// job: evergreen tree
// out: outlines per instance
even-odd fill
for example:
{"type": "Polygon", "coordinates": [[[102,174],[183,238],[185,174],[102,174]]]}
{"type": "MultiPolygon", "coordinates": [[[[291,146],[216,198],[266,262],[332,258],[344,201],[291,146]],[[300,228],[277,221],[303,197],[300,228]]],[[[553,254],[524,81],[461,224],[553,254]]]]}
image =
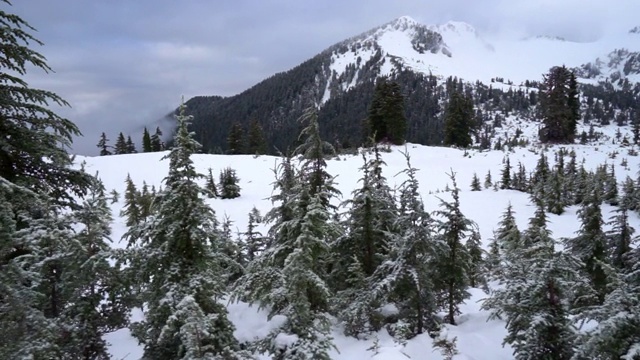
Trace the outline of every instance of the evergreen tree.
{"type": "Polygon", "coordinates": [[[247,262],[253,261],[260,254],[266,249],[266,239],[261,232],[257,231],[258,224],[262,223],[262,216],[257,208],[253,207],[249,215],[248,223],[246,232],[243,232],[245,249],[244,250],[247,262]]]}
{"type": "Polygon", "coordinates": [[[578,98],[577,83],[575,78],[575,74],[564,66],[555,66],[550,69],[548,74],[544,75],[542,86],[539,97],[540,101],[540,110],[543,126],[540,132],[540,141],[547,143],[574,143],[576,129],[580,114],[580,103],[578,98]]]}
{"type": "Polygon", "coordinates": [[[219,197],[222,199],[231,199],[235,198],[240,197],[240,191],[241,189],[238,183],[240,180],[237,176],[235,170],[228,167],[221,171],[219,179],[218,190],[219,197]]]}
{"type": "MultiPolygon", "coordinates": [[[[27,75],[27,69],[38,69],[47,72],[51,71],[43,55],[29,47],[43,44],[31,35],[33,28],[19,16],[0,10],[0,20],[3,25],[1,40],[0,85],[3,95],[1,99],[0,135],[0,315],[0,359],[44,359],[69,357],[77,354],[66,354],[61,351],[58,313],[50,311],[51,307],[44,306],[44,301],[52,298],[47,286],[56,280],[45,277],[56,274],[45,270],[45,266],[52,265],[63,252],[47,253],[47,246],[55,247],[60,239],[60,246],[72,235],[68,227],[68,219],[60,214],[79,207],[76,199],[86,194],[93,178],[80,170],[71,168],[72,158],[67,151],[74,137],[81,134],[75,124],[50,110],[50,105],[68,106],[67,102],[53,92],[31,88],[23,78],[27,75]]],[[[66,292],[73,286],[56,282],[66,292]]]]}
{"type": "Polygon", "coordinates": [[[266,141],[264,136],[264,132],[262,128],[257,120],[252,120],[250,126],[248,136],[248,153],[250,154],[259,155],[267,153],[267,146],[266,141]]]}
{"type": "Polygon", "coordinates": [[[152,152],[152,143],[150,134],[146,126],[144,128],[142,142],[142,151],[146,153],[147,152],[152,152]]]}
{"type": "Polygon", "coordinates": [[[219,196],[217,186],[215,183],[211,167],[210,169],[209,167],[208,171],[205,189],[208,190],[208,197],[211,198],[216,198],[219,196]]]}
{"type": "Polygon", "coordinates": [[[109,140],[104,132],[102,132],[101,135],[100,139],[97,145],[97,146],[100,150],[99,156],[107,156],[112,154],[109,150],[110,146],[106,144],[109,140]]]}
{"type": "Polygon", "coordinates": [[[501,179],[501,184],[500,188],[503,189],[511,189],[511,180],[512,182],[511,175],[511,167],[509,157],[507,156],[505,161],[504,162],[504,166],[502,170],[501,179]]]}
{"type": "Polygon", "coordinates": [[[576,257],[584,263],[584,270],[588,276],[591,287],[595,290],[596,299],[589,299],[585,300],[587,304],[595,302],[601,304],[607,292],[607,276],[603,264],[607,264],[607,243],[606,236],[603,229],[604,222],[602,217],[600,191],[596,186],[593,185],[587,196],[583,201],[581,208],[578,211],[578,217],[581,222],[581,226],[575,238],[567,239],[566,244],[568,250],[576,257]]]}
{"type": "Polygon", "coordinates": [[[459,194],[454,173],[449,175],[453,184],[453,189],[451,190],[452,202],[441,201],[441,209],[435,213],[445,219],[439,225],[440,234],[447,247],[444,253],[438,257],[435,266],[438,272],[435,277],[436,287],[440,294],[439,303],[444,309],[446,313],[445,318],[449,324],[455,325],[455,316],[460,313],[459,304],[470,296],[466,289],[469,285],[469,272],[471,265],[471,259],[468,248],[464,246],[465,239],[470,236],[475,224],[460,212],[459,194]]]}
{"type": "Polygon", "coordinates": [[[626,208],[621,207],[615,210],[615,214],[610,219],[609,224],[611,228],[607,233],[607,248],[609,252],[609,259],[612,266],[621,271],[630,269],[632,265],[629,262],[628,256],[631,251],[631,247],[633,240],[634,228],[630,226],[628,218],[628,212],[626,208]]]}
{"type": "Polygon", "coordinates": [[[126,180],[126,187],[124,196],[125,202],[124,206],[121,211],[120,214],[121,217],[126,217],[126,226],[130,227],[136,225],[141,222],[142,218],[141,210],[140,208],[138,191],[129,174],[128,173],[126,180]]]}
{"type": "Polygon", "coordinates": [[[126,145],[126,153],[129,154],[137,153],[136,147],[131,138],[131,136],[127,136],[126,145]]]}
{"type": "Polygon", "coordinates": [[[472,181],[471,186],[471,191],[481,191],[481,188],[480,181],[476,173],[474,172],[472,181]]]}
{"type": "Polygon", "coordinates": [[[577,260],[554,251],[554,241],[546,225],[546,218],[541,205],[538,201],[536,213],[530,221],[530,225],[526,232],[527,246],[514,250],[510,255],[511,260],[505,264],[501,287],[492,291],[491,295],[483,304],[483,309],[492,310],[492,318],[502,318],[506,320],[508,333],[504,340],[504,344],[510,344],[514,350],[515,359],[522,360],[550,359],[571,360],[573,353],[573,344],[577,333],[570,322],[569,315],[572,285],[576,280],[574,270],[577,265],[577,260]]]}
{"type": "Polygon", "coordinates": [[[244,135],[244,131],[242,127],[239,122],[234,122],[229,130],[229,134],[227,140],[227,149],[228,147],[227,154],[245,154],[244,135]]]}
{"type": "Polygon", "coordinates": [[[209,358],[240,359],[249,357],[239,348],[237,340],[233,337],[234,325],[228,320],[226,307],[219,302],[226,287],[224,273],[225,267],[234,262],[221,251],[224,247],[216,229],[217,223],[214,212],[204,201],[205,191],[196,183],[204,176],[196,172],[190,156],[200,148],[187,129],[190,118],[184,115],[185,107],[184,102],[177,117],[178,125],[173,148],[165,157],[169,159],[169,172],[164,180],[165,186],[156,199],[152,218],[129,229],[125,236],[129,242],[127,253],[129,267],[140,288],[139,299],[145,303],[145,319],[133,325],[133,333],[144,346],[144,358],[155,359],[180,359],[209,358]]]}
{"type": "Polygon", "coordinates": [[[470,97],[466,96],[455,89],[451,89],[449,96],[449,100],[445,110],[444,131],[444,145],[466,148],[472,144],[471,132],[473,127],[473,103],[470,97]]]}
{"type": "Polygon", "coordinates": [[[369,108],[367,121],[368,127],[368,136],[374,138],[375,142],[379,142],[383,141],[398,145],[403,144],[405,140],[407,126],[407,122],[404,109],[404,98],[398,83],[385,77],[380,77],[376,82],[373,98],[369,108]]]}
{"type": "Polygon", "coordinates": [[[128,148],[126,139],[123,133],[121,132],[120,132],[116,141],[114,148],[114,153],[117,154],[127,154],[128,152],[128,148]]]}
{"type": "Polygon", "coordinates": [[[68,257],[65,263],[66,270],[62,277],[63,281],[74,285],[67,305],[60,315],[73,331],[65,335],[64,346],[66,354],[74,354],[76,358],[88,360],[99,359],[110,359],[107,349],[107,343],[102,337],[107,333],[127,326],[130,306],[124,287],[119,278],[119,269],[110,263],[114,256],[111,246],[111,224],[113,220],[102,182],[97,178],[80,209],[73,213],[73,221],[83,227],[71,239],[68,250],[68,257]]]}
{"type": "Polygon", "coordinates": [[[151,148],[153,152],[157,152],[165,150],[164,149],[164,145],[162,141],[162,137],[163,133],[159,127],[157,127],[154,134],[150,136],[151,144],[151,148]]]}
{"type": "Polygon", "coordinates": [[[476,288],[486,288],[487,280],[484,271],[486,265],[484,257],[484,251],[481,247],[482,240],[478,229],[474,229],[471,234],[467,239],[465,246],[470,256],[469,279],[469,286],[476,288]]]}
{"type": "Polygon", "coordinates": [[[308,111],[303,119],[310,122],[300,135],[306,138],[296,152],[303,154],[304,161],[299,173],[300,181],[289,178],[292,173],[288,162],[281,168],[284,172],[276,179],[276,186],[281,191],[274,200],[282,203],[266,215],[273,225],[269,231],[270,243],[266,250],[247,267],[246,274],[238,281],[235,296],[270,308],[270,317],[277,314],[286,316],[286,321],[258,343],[258,350],[276,359],[329,359],[328,350],[333,347],[330,332],[329,308],[332,294],[327,282],[330,250],[329,246],[342,232],[335,220],[329,200],[337,194],[330,175],[323,175],[324,182],[314,183],[317,174],[326,174],[323,152],[326,143],[319,138],[317,119],[313,111],[308,111]],[[282,344],[277,341],[278,336],[289,336],[293,340],[287,344],[282,344]]]}
{"type": "Polygon", "coordinates": [[[488,189],[492,187],[493,186],[491,174],[490,170],[489,169],[486,175],[485,174],[485,178],[484,185],[485,189],[488,189]]]}

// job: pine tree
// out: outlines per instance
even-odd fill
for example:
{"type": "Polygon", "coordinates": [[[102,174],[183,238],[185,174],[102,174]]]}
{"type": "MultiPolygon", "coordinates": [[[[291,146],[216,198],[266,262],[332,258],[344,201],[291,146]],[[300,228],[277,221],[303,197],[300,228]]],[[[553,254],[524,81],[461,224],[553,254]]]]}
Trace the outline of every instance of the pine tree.
{"type": "Polygon", "coordinates": [[[234,122],[230,128],[227,140],[227,149],[228,147],[227,154],[245,154],[244,135],[244,131],[242,127],[239,122],[234,122]]]}
{"type": "Polygon", "coordinates": [[[626,208],[622,207],[615,210],[615,214],[610,219],[609,224],[611,228],[606,234],[609,253],[610,264],[617,269],[622,271],[630,269],[632,265],[629,262],[628,256],[631,251],[631,247],[633,240],[634,228],[630,226],[628,218],[628,212],[626,208]]]}
{"type": "Polygon", "coordinates": [[[469,285],[469,270],[471,266],[471,258],[468,250],[464,245],[465,240],[470,236],[475,224],[460,212],[459,191],[455,179],[455,173],[449,174],[454,188],[451,190],[452,202],[446,202],[441,199],[441,209],[435,213],[444,219],[439,225],[439,231],[447,247],[444,253],[436,260],[437,275],[435,276],[436,288],[440,293],[439,304],[444,308],[446,321],[450,324],[455,325],[455,316],[460,314],[459,305],[470,296],[466,289],[469,285]]]}
{"type": "Polygon", "coordinates": [[[606,236],[603,229],[604,222],[602,216],[600,191],[595,184],[588,193],[587,197],[583,200],[581,207],[578,211],[578,217],[581,222],[581,226],[575,238],[567,239],[566,244],[568,251],[584,263],[584,270],[588,276],[590,284],[595,292],[596,299],[591,299],[585,300],[587,304],[594,303],[601,304],[607,292],[608,279],[602,264],[607,264],[607,243],[606,236]]]}
{"type": "Polygon", "coordinates": [[[404,98],[398,83],[385,77],[380,77],[376,82],[373,98],[369,108],[367,121],[368,127],[367,131],[368,137],[374,138],[375,142],[389,142],[393,144],[399,145],[404,143],[406,134],[407,122],[404,109],[404,98]]]}
{"type": "Polygon", "coordinates": [[[286,321],[259,343],[258,350],[276,359],[329,359],[328,350],[333,347],[330,331],[329,308],[332,295],[327,282],[328,278],[329,245],[340,235],[341,229],[335,221],[329,201],[337,193],[333,184],[333,177],[326,173],[323,152],[326,143],[319,138],[317,119],[314,111],[308,110],[303,118],[309,124],[300,134],[306,137],[296,152],[302,154],[305,160],[299,172],[300,182],[288,178],[292,172],[285,161],[283,172],[276,180],[276,185],[281,191],[274,200],[282,202],[280,206],[273,209],[266,217],[274,224],[269,231],[270,243],[267,249],[247,267],[247,273],[238,281],[235,297],[249,300],[270,308],[270,317],[277,314],[286,316],[286,321]],[[281,335],[293,338],[288,344],[282,345],[275,340],[281,335]],[[323,174],[321,182],[315,182],[317,174],[323,174]]]}
{"type": "Polygon", "coordinates": [[[473,178],[471,184],[471,191],[481,191],[481,188],[480,181],[476,173],[474,171],[473,178]]]}
{"type": "Polygon", "coordinates": [[[215,183],[211,167],[210,169],[209,167],[208,171],[205,189],[208,190],[208,197],[211,198],[216,198],[219,196],[217,186],[215,183]]]}
{"type": "Polygon", "coordinates": [[[486,175],[485,174],[485,178],[484,185],[485,189],[488,189],[492,187],[493,186],[491,174],[490,170],[489,169],[486,175]]]}
{"type": "Polygon", "coordinates": [[[576,336],[576,332],[569,319],[569,315],[572,285],[576,280],[574,270],[578,263],[576,259],[554,252],[554,241],[546,225],[543,207],[538,202],[536,213],[530,221],[530,225],[526,232],[527,246],[514,251],[511,256],[512,261],[505,264],[501,287],[492,291],[491,295],[482,305],[483,309],[492,311],[491,318],[501,318],[506,320],[508,333],[504,340],[504,344],[510,344],[514,350],[515,359],[522,360],[551,359],[570,360],[573,354],[573,346],[576,336]]]}
{"type": "Polygon", "coordinates": [[[224,294],[225,285],[224,268],[234,261],[224,254],[214,212],[204,201],[205,191],[197,183],[204,176],[196,172],[191,156],[200,146],[192,137],[187,129],[190,118],[184,115],[186,106],[182,103],[177,117],[178,125],[173,148],[165,157],[169,159],[169,172],[164,180],[165,186],[156,199],[152,218],[129,229],[125,235],[128,241],[127,257],[132,277],[137,280],[140,288],[139,299],[145,303],[145,319],[133,325],[133,333],[144,346],[144,358],[157,359],[187,359],[200,358],[241,359],[248,358],[247,354],[240,350],[238,342],[233,335],[234,327],[227,317],[227,310],[219,301],[224,294]]]}
{"type": "MultiPolygon", "coordinates": [[[[66,223],[68,219],[59,215],[79,207],[76,199],[85,196],[92,180],[92,176],[70,166],[73,160],[67,151],[74,137],[81,134],[75,124],[50,110],[50,105],[68,106],[67,102],[53,92],[31,88],[23,78],[28,74],[27,69],[38,69],[47,72],[51,71],[44,56],[29,47],[43,44],[31,35],[33,28],[19,16],[0,10],[0,20],[3,25],[1,40],[0,85],[3,95],[0,101],[2,106],[0,152],[0,315],[0,359],[40,359],[59,358],[76,355],[60,353],[60,333],[57,329],[58,321],[42,303],[50,294],[45,293],[45,283],[51,283],[44,275],[53,275],[42,271],[44,266],[52,265],[58,252],[46,255],[45,239],[65,241],[70,233],[66,223]]],[[[48,245],[55,246],[57,241],[49,241],[48,245]]],[[[69,284],[62,284],[65,291],[69,289],[69,284]]]]}
{"type": "Polygon", "coordinates": [[[264,132],[262,128],[257,120],[252,120],[249,130],[248,139],[248,153],[250,154],[259,155],[267,153],[267,146],[266,141],[264,137],[264,132]]]}
{"type": "Polygon", "coordinates": [[[484,251],[481,247],[482,240],[478,229],[474,229],[471,234],[467,239],[465,246],[468,253],[469,253],[470,259],[469,276],[469,286],[476,288],[486,288],[487,280],[484,271],[486,265],[484,257],[484,251]]]}
{"type": "Polygon", "coordinates": [[[545,75],[539,97],[540,99],[539,105],[540,113],[543,123],[543,127],[540,131],[540,141],[547,143],[573,143],[575,138],[575,133],[578,121],[580,117],[580,103],[578,97],[577,84],[574,73],[565,67],[555,66],[550,69],[549,73],[545,75]]]}
{"type": "Polygon", "coordinates": [[[228,167],[221,171],[219,178],[218,191],[219,197],[222,199],[231,199],[235,198],[240,197],[240,193],[241,189],[238,183],[240,180],[237,176],[235,170],[228,167]]]}
{"type": "Polygon", "coordinates": [[[142,151],[146,153],[147,152],[152,152],[152,144],[151,137],[148,130],[146,126],[144,128],[142,142],[142,151]]]}
{"type": "Polygon", "coordinates": [[[473,103],[471,99],[454,88],[449,92],[449,100],[445,110],[444,131],[444,145],[455,146],[465,148],[472,144],[471,132],[473,125],[473,103]]]}
{"type": "Polygon", "coordinates": [[[126,145],[126,153],[129,154],[137,153],[136,147],[131,138],[131,136],[127,136],[126,145]]]}
{"type": "Polygon", "coordinates": [[[126,185],[125,195],[124,193],[125,204],[120,213],[120,217],[126,217],[126,226],[130,227],[136,225],[141,222],[142,216],[139,201],[139,196],[138,191],[129,174],[128,174],[125,181],[126,185]]]}
{"type": "Polygon", "coordinates": [[[128,149],[126,140],[124,134],[120,132],[116,141],[114,148],[114,153],[117,154],[126,154],[128,153],[128,149]]]}
{"type": "Polygon", "coordinates": [[[257,208],[253,207],[250,213],[246,232],[243,233],[244,239],[246,260],[249,262],[253,261],[257,256],[265,250],[266,246],[266,239],[261,232],[257,231],[258,224],[262,223],[262,216],[257,208]]]}
{"type": "Polygon", "coordinates": [[[71,333],[67,335],[64,344],[65,352],[81,359],[109,359],[106,342],[103,338],[104,334],[127,326],[130,307],[123,283],[119,280],[119,269],[110,263],[114,256],[110,243],[111,230],[110,225],[113,220],[102,182],[97,178],[89,194],[85,199],[81,208],[72,214],[74,222],[83,226],[70,241],[67,260],[64,264],[67,268],[62,277],[63,281],[74,285],[68,304],[60,314],[70,326],[71,333]]]}
{"type": "Polygon", "coordinates": [[[157,127],[154,134],[150,136],[151,144],[151,148],[153,152],[157,152],[165,150],[164,149],[164,145],[162,141],[162,137],[163,133],[159,127],[157,127]]]}
{"type": "Polygon", "coordinates": [[[104,132],[102,132],[101,135],[100,139],[97,145],[97,146],[100,150],[99,156],[107,156],[112,154],[109,150],[110,146],[106,144],[109,140],[104,132]]]}
{"type": "Polygon", "coordinates": [[[503,189],[510,189],[512,188],[511,183],[512,179],[511,178],[511,167],[509,157],[507,156],[502,170],[501,179],[501,183],[500,188],[503,189]]]}

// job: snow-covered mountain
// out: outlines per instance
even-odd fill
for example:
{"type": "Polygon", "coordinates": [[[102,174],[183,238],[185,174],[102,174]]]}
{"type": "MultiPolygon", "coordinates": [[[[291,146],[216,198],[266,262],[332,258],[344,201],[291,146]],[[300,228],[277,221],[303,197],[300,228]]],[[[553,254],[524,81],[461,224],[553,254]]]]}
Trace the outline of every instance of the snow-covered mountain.
{"type": "Polygon", "coordinates": [[[494,38],[485,38],[470,24],[452,21],[439,25],[422,25],[408,16],[404,16],[386,24],[340,43],[329,49],[330,61],[328,80],[322,99],[326,101],[331,97],[330,88],[350,89],[358,83],[358,75],[373,58],[379,66],[378,76],[389,75],[395,70],[402,68],[426,74],[433,74],[440,77],[455,76],[471,82],[478,80],[487,83],[496,78],[502,78],[517,85],[527,80],[537,80],[553,66],[562,65],[573,68],[586,67],[595,71],[579,73],[585,82],[602,81],[613,76],[617,79],[628,76],[632,82],[640,81],[637,76],[640,65],[638,54],[640,50],[640,34],[636,31],[607,36],[592,42],[574,42],[551,36],[539,36],[522,39],[494,38]]]}

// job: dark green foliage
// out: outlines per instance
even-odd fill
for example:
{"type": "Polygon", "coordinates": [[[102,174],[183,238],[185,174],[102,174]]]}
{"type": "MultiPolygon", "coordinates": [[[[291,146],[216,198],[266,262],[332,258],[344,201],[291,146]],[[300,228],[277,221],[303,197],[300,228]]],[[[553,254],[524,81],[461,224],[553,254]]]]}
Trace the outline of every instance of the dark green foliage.
{"type": "Polygon", "coordinates": [[[240,197],[240,193],[241,189],[239,185],[240,180],[237,176],[235,170],[228,167],[222,170],[220,174],[218,186],[218,194],[221,199],[231,199],[235,198],[240,197]]]}
{"type": "Polygon", "coordinates": [[[257,120],[253,120],[250,124],[248,136],[248,153],[251,154],[256,155],[267,154],[267,146],[266,141],[264,135],[264,131],[262,127],[257,120]]]}
{"type": "Polygon", "coordinates": [[[485,189],[488,189],[492,187],[493,186],[491,173],[490,170],[488,170],[486,175],[485,176],[484,185],[485,189]]]}
{"type": "Polygon", "coordinates": [[[439,225],[440,237],[447,247],[443,254],[438,257],[434,266],[438,269],[437,274],[434,278],[435,286],[439,295],[438,303],[445,311],[445,321],[455,326],[455,316],[460,314],[459,305],[470,296],[467,290],[470,281],[469,274],[471,263],[471,256],[468,248],[464,245],[465,241],[472,234],[475,224],[461,213],[459,199],[459,191],[455,179],[455,174],[449,174],[454,188],[451,190],[452,202],[441,201],[441,209],[435,213],[444,219],[439,225]]]}
{"type": "Polygon", "coordinates": [[[138,191],[135,185],[128,174],[125,183],[126,181],[126,188],[124,196],[125,202],[120,214],[121,217],[126,217],[126,225],[129,227],[133,226],[139,223],[142,218],[140,206],[138,198],[138,191]]]}
{"type": "Polygon", "coordinates": [[[164,180],[165,187],[154,200],[151,218],[131,227],[125,235],[128,245],[125,257],[130,278],[135,280],[135,287],[139,289],[138,300],[145,303],[145,319],[132,326],[133,334],[144,346],[144,358],[162,360],[206,358],[235,359],[249,358],[241,349],[233,335],[234,325],[228,320],[226,307],[219,302],[226,288],[225,270],[231,267],[234,262],[224,251],[226,245],[217,230],[218,223],[212,209],[203,202],[206,191],[197,184],[204,175],[197,173],[190,156],[198,150],[199,144],[191,138],[187,128],[189,117],[184,115],[184,104],[182,104],[173,148],[165,157],[169,162],[169,171],[164,180]]]}
{"type": "Polygon", "coordinates": [[[608,250],[609,254],[609,260],[612,266],[622,271],[629,270],[634,265],[630,263],[629,255],[633,241],[633,236],[635,229],[629,225],[628,211],[625,207],[621,207],[616,209],[609,222],[611,228],[607,233],[608,250]]]}
{"type": "Polygon", "coordinates": [[[216,198],[219,196],[218,191],[218,189],[214,179],[212,169],[210,168],[209,167],[206,181],[205,188],[208,192],[207,196],[210,198],[216,198]]]}
{"type": "Polygon", "coordinates": [[[383,77],[378,79],[376,83],[373,99],[369,108],[368,119],[369,135],[377,142],[389,142],[397,145],[404,144],[406,135],[407,122],[404,110],[404,98],[402,94],[400,85],[396,82],[383,77]]]}
{"type": "Polygon", "coordinates": [[[142,151],[146,153],[147,152],[152,152],[153,150],[151,137],[147,128],[148,127],[144,127],[142,142],[142,151]]]}
{"type": "Polygon", "coordinates": [[[97,146],[100,150],[99,156],[105,156],[113,154],[109,150],[110,146],[107,144],[109,140],[104,132],[102,132],[98,143],[97,146]]]}
{"type": "Polygon", "coordinates": [[[151,144],[151,148],[153,152],[163,151],[164,149],[164,145],[162,141],[162,137],[163,133],[159,127],[157,127],[154,134],[150,137],[151,144]]]}
{"type": "Polygon", "coordinates": [[[504,166],[502,170],[501,177],[501,181],[500,188],[503,189],[510,189],[512,188],[511,169],[510,160],[508,156],[507,156],[505,161],[504,162],[504,166]]]}
{"type": "Polygon", "coordinates": [[[239,122],[234,122],[229,132],[227,140],[227,149],[228,147],[227,154],[244,154],[245,152],[244,135],[244,131],[242,127],[239,122]]]}
{"type": "Polygon", "coordinates": [[[473,103],[471,98],[461,93],[456,89],[452,88],[449,94],[449,100],[446,107],[444,125],[444,137],[443,144],[449,146],[455,146],[465,148],[472,144],[471,132],[473,127],[473,103]]]}
{"type": "Polygon", "coordinates": [[[590,284],[595,292],[596,299],[584,300],[588,303],[592,303],[602,304],[607,293],[608,279],[603,267],[608,263],[607,244],[607,239],[603,229],[604,222],[602,216],[600,191],[597,186],[592,186],[582,203],[581,207],[578,211],[578,217],[581,222],[581,226],[575,238],[567,239],[566,244],[568,251],[584,263],[584,270],[588,276],[590,284]]]}
{"type": "Polygon", "coordinates": [[[471,191],[481,191],[481,188],[480,181],[476,173],[474,172],[471,184],[471,191]]]}
{"type": "Polygon", "coordinates": [[[132,140],[130,135],[129,137],[128,135],[126,142],[126,153],[131,154],[136,153],[137,151],[135,145],[132,140]]]}
{"type": "Polygon", "coordinates": [[[114,148],[114,153],[117,154],[127,154],[129,149],[128,150],[126,138],[122,132],[120,132],[116,141],[114,148]]]}
{"type": "Polygon", "coordinates": [[[548,74],[545,75],[540,93],[540,114],[542,119],[543,125],[539,135],[542,142],[549,143],[573,143],[575,138],[577,123],[580,118],[580,104],[578,96],[577,85],[575,74],[564,66],[555,66],[550,69],[548,74]]]}
{"type": "Polygon", "coordinates": [[[266,237],[262,233],[257,230],[258,225],[262,223],[263,219],[259,211],[254,207],[249,214],[249,218],[246,231],[242,234],[244,243],[244,254],[247,262],[251,262],[266,249],[267,241],[266,237]]]}

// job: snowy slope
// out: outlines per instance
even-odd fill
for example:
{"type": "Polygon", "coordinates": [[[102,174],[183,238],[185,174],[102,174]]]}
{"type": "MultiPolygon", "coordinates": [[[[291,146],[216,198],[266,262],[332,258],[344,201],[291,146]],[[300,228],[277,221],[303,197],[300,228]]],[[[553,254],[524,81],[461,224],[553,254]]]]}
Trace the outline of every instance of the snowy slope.
{"type": "Polygon", "coordinates": [[[599,75],[578,80],[591,83],[610,78],[612,73],[618,73],[634,82],[640,81],[640,74],[623,74],[620,70],[621,64],[608,61],[615,50],[623,49],[633,54],[640,51],[640,34],[631,31],[618,34],[610,34],[591,42],[573,42],[550,36],[540,36],[523,39],[504,37],[484,37],[476,31],[472,25],[462,22],[451,21],[440,25],[422,25],[406,15],[389,23],[338,44],[329,49],[331,57],[326,88],[322,99],[325,103],[330,97],[330,89],[333,85],[348,90],[357,84],[358,73],[377,51],[381,52],[379,75],[389,75],[398,67],[441,77],[456,76],[470,82],[478,80],[489,84],[493,78],[502,78],[518,86],[527,80],[539,80],[552,66],[563,65],[574,69],[590,63],[599,68],[599,75]],[[416,45],[425,33],[429,38],[431,47],[425,50],[416,45]],[[355,67],[355,76],[346,73],[349,65],[355,67]]]}
{"type": "MultiPolygon", "coordinates": [[[[534,210],[526,194],[510,190],[470,192],[469,185],[475,171],[482,179],[488,170],[498,179],[504,157],[508,154],[512,165],[522,162],[530,172],[538,160],[537,147],[520,148],[508,153],[500,151],[469,151],[409,144],[405,147],[394,147],[383,156],[386,163],[385,174],[391,186],[402,183],[403,176],[394,176],[406,167],[402,152],[406,149],[411,155],[412,166],[419,168],[418,179],[428,210],[438,209],[439,198],[448,199],[448,194],[444,190],[450,182],[447,173],[455,172],[461,192],[462,213],[478,223],[485,248],[507,204],[511,203],[515,208],[519,229],[524,229],[534,210]]],[[[242,190],[240,198],[231,200],[212,199],[208,201],[220,217],[229,216],[240,231],[245,229],[249,212],[254,205],[264,214],[272,205],[267,199],[271,193],[272,171],[278,159],[270,156],[226,155],[193,155],[195,166],[203,173],[211,166],[215,173],[228,166],[237,170],[242,190]]],[[[512,359],[511,350],[501,345],[506,332],[503,321],[487,321],[488,313],[480,310],[480,300],[487,295],[480,289],[471,289],[472,296],[462,308],[462,314],[458,319],[458,326],[448,326],[448,337],[457,337],[460,354],[455,359],[491,360],[512,359]]],[[[160,186],[168,168],[168,161],[161,161],[163,152],[99,157],[77,157],[78,164],[84,161],[88,172],[98,171],[108,190],[115,189],[122,195],[125,190],[125,179],[128,173],[139,188],[144,180],[149,185],[160,186]]],[[[442,359],[438,352],[432,352],[431,340],[426,334],[416,337],[403,346],[395,343],[384,330],[377,334],[378,352],[370,350],[375,340],[360,340],[344,337],[337,326],[334,330],[335,343],[338,349],[331,357],[344,360],[361,359],[395,360],[402,359],[442,359]]],[[[634,177],[640,163],[640,157],[627,155],[627,149],[612,144],[617,127],[611,126],[600,129],[606,136],[601,144],[565,146],[575,150],[579,161],[584,160],[587,168],[594,169],[605,162],[615,165],[619,181],[628,175],[634,177]],[[622,158],[628,159],[628,167],[621,166],[622,158]],[[616,159],[610,158],[618,150],[616,159]]],[[[242,342],[263,337],[282,319],[276,318],[269,321],[264,313],[244,303],[227,304],[231,319],[237,327],[236,335],[242,342]]],[[[328,162],[328,171],[335,175],[344,199],[348,199],[360,176],[357,170],[362,164],[361,156],[343,155],[328,162]]],[[[138,360],[142,353],[136,341],[129,335],[128,328],[106,335],[111,345],[110,350],[116,359],[138,360]]],[[[576,216],[577,207],[569,207],[563,216],[549,215],[549,226],[556,238],[573,236],[579,225],[576,216]]],[[[112,205],[114,217],[113,230],[114,247],[124,246],[117,242],[125,231],[124,220],[117,215],[123,205],[121,201],[112,205]]],[[[631,213],[630,222],[636,229],[640,229],[640,218],[631,213]]],[[[614,208],[603,206],[603,215],[607,220],[614,208]]],[[[532,137],[535,128],[525,128],[524,136],[532,137]]],[[[139,318],[142,314],[134,313],[133,318],[139,318]]],[[[623,133],[631,130],[623,127],[623,133]]]]}

